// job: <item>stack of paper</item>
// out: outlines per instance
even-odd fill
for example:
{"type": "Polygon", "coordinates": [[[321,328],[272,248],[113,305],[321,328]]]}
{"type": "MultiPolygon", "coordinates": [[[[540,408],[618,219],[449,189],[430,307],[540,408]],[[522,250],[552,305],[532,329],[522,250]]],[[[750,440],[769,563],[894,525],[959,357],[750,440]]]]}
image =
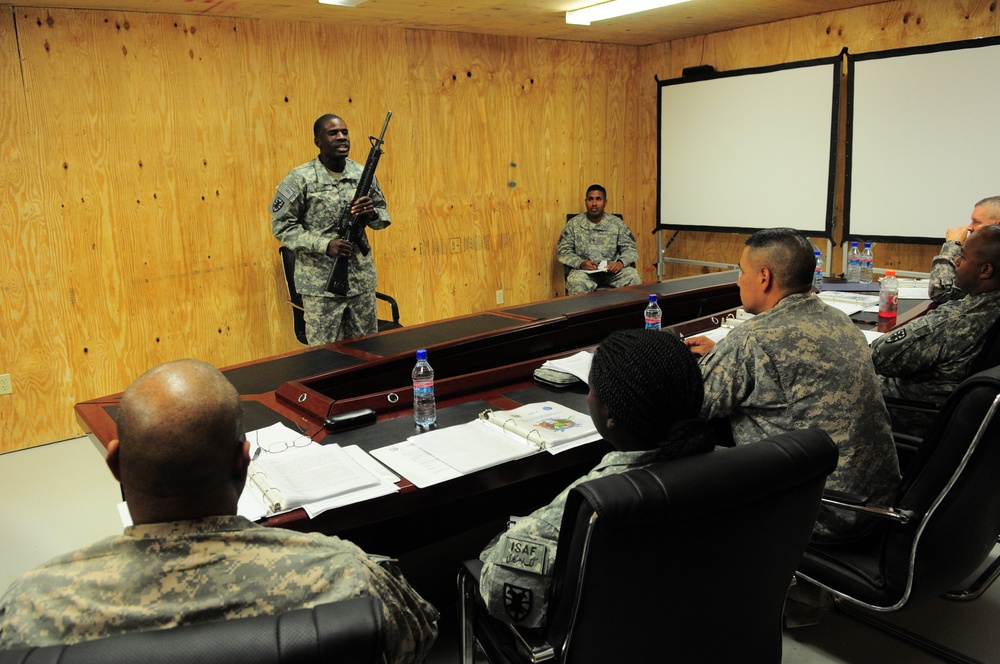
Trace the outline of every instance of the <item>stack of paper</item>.
{"type": "Polygon", "coordinates": [[[548,360],[542,364],[542,368],[550,369],[570,374],[578,378],[586,384],[589,379],[589,374],[593,358],[593,353],[589,351],[582,351],[570,356],[554,360],[548,360]]]}
{"type": "Polygon", "coordinates": [[[337,445],[321,445],[311,441],[302,446],[281,445],[303,437],[279,423],[249,434],[251,460],[247,482],[240,504],[240,513],[252,519],[301,507],[312,517],[329,509],[398,491],[395,485],[399,478],[390,473],[357,447],[341,448],[337,445]]]}

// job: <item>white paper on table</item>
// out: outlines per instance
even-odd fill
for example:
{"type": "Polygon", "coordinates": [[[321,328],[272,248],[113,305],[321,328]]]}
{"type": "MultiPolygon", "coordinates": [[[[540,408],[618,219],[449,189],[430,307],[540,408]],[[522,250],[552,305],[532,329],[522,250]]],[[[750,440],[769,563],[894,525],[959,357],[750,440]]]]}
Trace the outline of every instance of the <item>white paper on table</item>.
{"type": "Polygon", "coordinates": [[[898,293],[898,299],[919,299],[924,300],[929,299],[928,287],[924,286],[925,287],[899,288],[898,293]]]}
{"type": "Polygon", "coordinates": [[[568,357],[545,361],[542,366],[543,368],[550,369],[573,375],[586,383],[589,378],[589,374],[593,359],[593,353],[588,351],[582,351],[568,357]]]}
{"type": "Polygon", "coordinates": [[[404,441],[371,451],[371,455],[402,476],[419,488],[424,488],[444,481],[461,477],[461,473],[415,445],[409,441],[404,441]]]}
{"type": "Polygon", "coordinates": [[[870,345],[877,339],[884,335],[882,334],[884,333],[873,330],[862,330],[867,342],[870,345]]]}
{"type": "Polygon", "coordinates": [[[506,434],[501,430],[478,419],[464,424],[442,428],[410,437],[408,440],[414,445],[464,475],[536,453],[539,449],[522,438],[506,434]]]}

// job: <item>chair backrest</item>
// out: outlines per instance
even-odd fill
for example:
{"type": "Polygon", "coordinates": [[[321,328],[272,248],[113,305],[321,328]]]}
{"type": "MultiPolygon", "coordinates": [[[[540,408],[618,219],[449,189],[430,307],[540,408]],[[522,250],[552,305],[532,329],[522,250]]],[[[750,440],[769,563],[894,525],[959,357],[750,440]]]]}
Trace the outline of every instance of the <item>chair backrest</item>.
{"type": "Polygon", "coordinates": [[[294,281],[294,274],[296,258],[294,251],[284,246],[279,246],[279,253],[281,257],[289,301],[292,306],[294,329],[295,336],[300,343],[308,344],[304,316],[303,301],[301,296],[296,289],[294,281]]]}
{"type": "Polygon", "coordinates": [[[918,516],[907,524],[886,527],[880,566],[885,586],[905,604],[935,596],[955,587],[975,571],[988,556],[1000,534],[1000,492],[997,488],[1000,464],[1000,367],[994,367],[969,377],[949,397],[904,474],[896,505],[900,510],[912,510],[918,516]]]}
{"type": "Polygon", "coordinates": [[[382,664],[385,660],[383,643],[386,637],[381,603],[377,598],[365,597],[296,610],[274,616],[262,616],[190,625],[170,629],[131,633],[69,645],[57,645],[0,652],[0,664],[102,664],[106,662],[149,664],[217,664],[223,662],[239,662],[257,664],[277,664],[333,662],[340,664],[382,664]]]}
{"type": "Polygon", "coordinates": [[[756,444],[723,449],[602,478],[577,486],[569,495],[560,532],[547,639],[561,653],[559,662],[780,662],[781,653],[782,606],[793,575],[816,520],[825,478],[835,468],[839,452],[826,433],[818,430],[802,430],[769,438],[756,444]]]}
{"type": "MultiPolygon", "coordinates": [[[[298,341],[303,344],[308,344],[305,322],[302,296],[296,289],[294,279],[296,256],[294,251],[284,246],[279,246],[279,253],[281,257],[289,302],[292,306],[293,316],[294,332],[298,341]]],[[[399,322],[399,311],[397,302],[390,296],[376,291],[376,298],[387,303],[391,312],[391,320],[377,319],[378,331],[394,329],[403,327],[399,322]]]]}

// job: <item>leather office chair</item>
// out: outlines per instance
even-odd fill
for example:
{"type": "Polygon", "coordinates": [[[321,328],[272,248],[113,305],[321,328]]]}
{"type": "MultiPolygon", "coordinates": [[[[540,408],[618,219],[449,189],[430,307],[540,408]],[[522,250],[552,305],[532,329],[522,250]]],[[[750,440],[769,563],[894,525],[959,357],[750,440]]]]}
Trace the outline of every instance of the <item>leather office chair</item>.
{"type": "Polygon", "coordinates": [[[475,640],[493,662],[718,662],[778,663],[781,658],[782,606],[796,566],[815,523],[825,478],[837,465],[838,451],[824,431],[804,430],[772,437],[753,445],[720,449],[586,482],[570,492],[560,530],[547,625],[539,630],[517,629],[488,615],[478,590],[480,560],[468,561],[459,572],[462,662],[472,664],[475,640]]]}
{"type": "Polygon", "coordinates": [[[60,645],[0,651],[0,664],[101,664],[108,662],[147,664],[218,664],[224,662],[242,662],[250,664],[272,664],[336,662],[340,664],[384,664],[385,629],[380,600],[368,596],[291,611],[284,614],[209,622],[167,629],[125,634],[69,645],[60,645]]]}
{"type": "MultiPolygon", "coordinates": [[[[873,614],[851,610],[857,606],[877,612],[894,612],[938,596],[958,600],[971,600],[980,596],[1000,572],[1000,561],[994,561],[963,590],[954,588],[974,574],[988,558],[1000,534],[1000,493],[997,489],[1000,462],[1000,366],[967,378],[950,396],[903,476],[895,503],[877,511],[881,528],[863,541],[850,546],[824,546],[810,543],[798,568],[797,576],[829,590],[835,597],[838,608],[886,628],[873,614]]],[[[936,650],[936,646],[908,634],[916,644],[936,650]]]]}
{"type": "MultiPolygon", "coordinates": [[[[294,272],[296,257],[294,251],[284,246],[280,246],[279,248],[288,295],[288,302],[292,305],[295,336],[302,344],[308,344],[304,319],[304,312],[301,294],[296,290],[294,280],[294,272]]],[[[395,299],[388,295],[376,291],[376,298],[389,303],[391,314],[391,320],[377,319],[378,332],[404,327],[399,323],[399,310],[395,299]]]]}

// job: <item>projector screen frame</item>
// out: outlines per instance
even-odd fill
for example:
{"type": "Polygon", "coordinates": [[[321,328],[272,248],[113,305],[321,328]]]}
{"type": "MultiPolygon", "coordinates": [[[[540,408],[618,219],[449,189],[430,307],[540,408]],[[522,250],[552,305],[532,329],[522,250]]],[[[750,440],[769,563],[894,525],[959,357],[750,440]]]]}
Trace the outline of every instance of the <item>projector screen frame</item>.
{"type": "MultiPolygon", "coordinates": [[[[657,138],[658,160],[658,177],[656,219],[654,233],[664,230],[682,230],[736,233],[753,233],[761,226],[738,224],[687,223],[674,221],[665,222],[665,205],[663,189],[664,165],[664,100],[665,88],[672,86],[696,84],[746,76],[765,76],[769,74],[804,68],[817,68],[817,73],[828,77],[830,98],[829,109],[821,118],[812,118],[816,122],[829,122],[829,130],[824,132],[823,178],[826,185],[825,199],[822,203],[822,224],[780,224],[793,226],[810,237],[833,239],[838,137],[841,119],[841,98],[842,74],[846,53],[846,48],[837,56],[722,72],[704,73],[691,77],[682,77],[658,81],[658,134],[657,138]]],[[[780,193],[780,183],[775,183],[776,195],[780,193]]],[[[675,158],[682,163],[685,158],[683,154],[675,158]]],[[[733,217],[740,213],[735,210],[733,217]]]]}

